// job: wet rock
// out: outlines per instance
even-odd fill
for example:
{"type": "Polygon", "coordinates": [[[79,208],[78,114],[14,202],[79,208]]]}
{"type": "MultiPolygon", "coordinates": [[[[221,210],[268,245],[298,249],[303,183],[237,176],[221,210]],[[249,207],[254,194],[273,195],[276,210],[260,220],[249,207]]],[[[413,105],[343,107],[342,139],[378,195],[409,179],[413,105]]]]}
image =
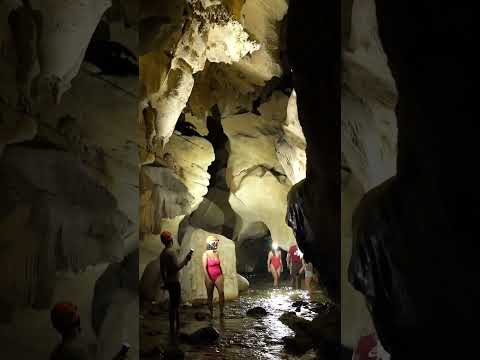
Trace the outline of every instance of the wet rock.
{"type": "Polygon", "coordinates": [[[196,312],[194,316],[196,320],[200,321],[204,321],[209,319],[210,317],[211,316],[207,313],[201,312],[196,312]]]}
{"type": "Polygon", "coordinates": [[[262,317],[268,315],[267,311],[264,308],[260,307],[255,307],[250,309],[249,309],[246,314],[251,317],[262,317]]]}
{"type": "Polygon", "coordinates": [[[314,340],[324,339],[334,343],[338,341],[340,337],[340,330],[341,316],[339,311],[331,311],[327,313],[319,314],[310,324],[311,326],[309,332],[314,340]]]}
{"type": "Polygon", "coordinates": [[[311,322],[307,320],[297,316],[295,312],[288,312],[281,315],[279,319],[282,323],[292,329],[297,334],[307,335],[311,333],[311,322]]]}
{"type": "Polygon", "coordinates": [[[313,345],[312,339],[308,337],[304,336],[296,336],[294,337],[284,337],[283,339],[285,346],[285,350],[288,352],[299,355],[303,354],[312,349],[313,345]]]}
{"type": "Polygon", "coordinates": [[[297,307],[295,310],[295,312],[301,312],[301,307],[297,307]]]}
{"type": "Polygon", "coordinates": [[[292,307],[296,307],[296,308],[304,306],[303,307],[309,306],[308,305],[308,303],[304,301],[295,301],[292,305],[292,307]]]}
{"type": "Polygon", "coordinates": [[[321,303],[317,305],[313,307],[312,306],[312,311],[317,313],[319,314],[325,312],[326,312],[333,306],[328,303],[321,303]]]}
{"type": "Polygon", "coordinates": [[[187,342],[194,345],[209,344],[213,343],[217,341],[220,335],[218,331],[214,328],[210,326],[209,327],[205,327],[198,330],[188,336],[187,342]]]}

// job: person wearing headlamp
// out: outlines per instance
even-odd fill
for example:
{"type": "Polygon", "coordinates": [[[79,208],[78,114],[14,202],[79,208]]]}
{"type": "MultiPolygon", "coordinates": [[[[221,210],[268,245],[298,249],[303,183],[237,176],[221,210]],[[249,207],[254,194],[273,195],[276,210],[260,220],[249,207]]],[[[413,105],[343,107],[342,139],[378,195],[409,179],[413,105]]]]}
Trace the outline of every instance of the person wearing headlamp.
{"type": "Polygon", "coordinates": [[[220,318],[224,316],[224,280],[220,257],[218,251],[219,239],[211,234],[206,240],[206,244],[207,248],[203,255],[202,260],[205,283],[207,291],[207,297],[208,305],[211,317],[213,318],[213,296],[214,290],[216,287],[219,295],[220,318]]]}
{"type": "Polygon", "coordinates": [[[269,252],[267,262],[267,269],[272,275],[274,283],[274,287],[279,287],[279,282],[280,276],[283,271],[283,265],[281,256],[281,252],[278,248],[278,243],[272,243],[272,248],[269,252]]]}

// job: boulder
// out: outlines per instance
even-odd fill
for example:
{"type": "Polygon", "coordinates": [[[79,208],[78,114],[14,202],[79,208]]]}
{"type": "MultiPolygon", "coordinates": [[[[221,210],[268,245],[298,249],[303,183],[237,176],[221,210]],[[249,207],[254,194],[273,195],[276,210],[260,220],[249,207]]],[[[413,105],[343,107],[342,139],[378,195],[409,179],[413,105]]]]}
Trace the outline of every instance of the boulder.
{"type": "Polygon", "coordinates": [[[159,301],[163,292],[161,289],[160,265],[159,259],[157,258],[148,263],[143,272],[141,276],[140,283],[140,298],[144,301],[159,301]]]}
{"type": "Polygon", "coordinates": [[[292,329],[298,335],[304,335],[308,336],[311,332],[311,322],[303,318],[297,316],[295,312],[288,312],[281,315],[279,319],[282,323],[292,329]]]}
{"type": "Polygon", "coordinates": [[[246,315],[252,317],[263,317],[268,315],[268,313],[264,308],[260,307],[255,307],[248,310],[247,309],[246,315]]]}
{"type": "Polygon", "coordinates": [[[248,280],[239,274],[237,274],[237,279],[239,292],[244,292],[248,290],[250,285],[248,280]]]}
{"type": "Polygon", "coordinates": [[[219,338],[220,335],[218,331],[213,327],[209,326],[210,327],[205,327],[200,329],[189,335],[188,336],[188,342],[191,344],[198,345],[202,345],[210,344],[216,342],[219,338]]]}

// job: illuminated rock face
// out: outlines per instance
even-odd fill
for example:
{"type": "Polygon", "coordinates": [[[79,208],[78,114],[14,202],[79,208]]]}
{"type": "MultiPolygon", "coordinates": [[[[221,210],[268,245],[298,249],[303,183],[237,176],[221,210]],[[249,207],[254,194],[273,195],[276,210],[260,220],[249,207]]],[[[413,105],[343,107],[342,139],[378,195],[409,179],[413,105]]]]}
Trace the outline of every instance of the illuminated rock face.
{"type": "Polygon", "coordinates": [[[140,178],[141,204],[141,220],[142,228],[140,232],[158,234],[160,233],[159,225],[163,218],[171,219],[189,212],[191,208],[194,198],[188,191],[188,189],[178,177],[171,169],[158,167],[144,166],[141,170],[140,178]]]}
{"type": "Polygon", "coordinates": [[[285,174],[281,165],[277,159],[275,144],[281,135],[280,124],[253,114],[243,114],[226,118],[222,121],[225,132],[229,139],[229,156],[226,177],[230,190],[229,202],[234,211],[241,217],[240,229],[237,236],[239,241],[242,241],[244,231],[254,222],[263,222],[269,229],[273,240],[278,242],[279,246],[285,249],[295,241],[292,231],[285,223],[287,196],[291,184],[285,174]]]}
{"type": "MultiPolygon", "coordinates": [[[[183,259],[190,250],[194,249],[193,257],[189,264],[183,268],[180,275],[180,279],[182,287],[182,294],[183,300],[192,303],[206,303],[207,295],[202,267],[202,256],[206,248],[206,238],[212,234],[200,229],[189,227],[181,240],[181,245],[179,253],[179,259],[183,259]]],[[[225,299],[230,300],[238,297],[238,280],[236,270],[236,259],[235,244],[233,241],[222,236],[213,234],[219,238],[219,254],[221,261],[221,265],[224,277],[224,283],[225,299]]],[[[214,296],[214,301],[218,300],[218,294],[215,289],[214,296]]]]}
{"type": "MultiPolygon", "coordinates": [[[[144,84],[145,98],[149,99],[158,113],[155,120],[155,135],[152,139],[154,143],[166,144],[173,133],[176,122],[182,111],[185,107],[192,91],[194,82],[193,74],[203,70],[207,62],[230,64],[259,49],[259,45],[250,39],[239,22],[233,19],[223,6],[212,6],[212,4],[203,4],[197,1],[191,1],[193,14],[177,44],[164,44],[164,46],[171,46],[172,59],[168,60],[164,59],[165,66],[149,66],[148,58],[154,60],[154,54],[146,54],[141,66],[141,78],[144,84]]],[[[167,49],[161,47],[153,52],[163,52],[167,49]]]]}
{"type": "Polygon", "coordinates": [[[288,6],[288,2],[284,0],[246,0],[241,11],[241,21],[244,27],[262,47],[250,56],[243,59],[233,66],[235,70],[246,75],[247,81],[258,86],[262,86],[269,80],[275,76],[280,77],[283,73],[282,63],[280,53],[282,49],[281,30],[281,22],[287,14],[288,6]]]}
{"type": "Polygon", "coordinates": [[[196,208],[202,200],[204,195],[207,194],[210,176],[207,170],[214,159],[214,153],[212,145],[206,139],[199,137],[185,137],[174,135],[170,140],[163,152],[157,151],[157,158],[161,157],[164,159],[166,154],[170,154],[176,166],[176,173],[180,179],[188,189],[189,193],[194,197],[190,211],[196,208]]]}
{"type": "Polygon", "coordinates": [[[275,147],[278,159],[291,183],[294,184],[298,183],[306,177],[306,155],[305,151],[306,145],[306,141],[302,131],[302,129],[298,119],[298,114],[295,89],[293,90],[289,98],[287,107],[285,120],[282,126],[283,134],[275,143],[275,147]]]}

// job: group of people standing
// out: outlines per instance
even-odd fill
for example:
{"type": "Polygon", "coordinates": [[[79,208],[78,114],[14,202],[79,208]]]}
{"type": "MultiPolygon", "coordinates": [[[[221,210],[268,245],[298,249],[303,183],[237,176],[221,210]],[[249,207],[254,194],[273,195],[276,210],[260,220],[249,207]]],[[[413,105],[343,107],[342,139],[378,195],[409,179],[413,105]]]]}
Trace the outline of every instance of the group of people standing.
{"type": "MultiPolygon", "coordinates": [[[[160,265],[160,278],[164,284],[162,288],[168,291],[170,300],[169,305],[170,333],[172,337],[178,336],[180,327],[179,312],[179,307],[181,303],[181,288],[179,278],[179,271],[192,260],[193,249],[187,254],[183,260],[179,263],[175,252],[173,248],[173,238],[170,232],[164,231],[161,235],[161,240],[165,247],[159,257],[160,265]]],[[[224,280],[220,257],[218,252],[219,242],[219,238],[211,235],[206,238],[206,248],[202,255],[202,264],[204,279],[207,295],[207,303],[211,318],[213,318],[213,300],[214,290],[217,289],[219,297],[219,304],[220,318],[224,317],[224,280]]],[[[311,289],[311,282],[313,275],[313,267],[311,263],[306,263],[297,245],[293,245],[289,249],[287,256],[287,264],[291,277],[291,286],[297,289],[301,288],[301,277],[304,273],[305,279],[305,285],[307,289],[311,289]]],[[[268,271],[272,274],[274,282],[274,286],[278,288],[280,278],[283,271],[283,264],[281,252],[277,244],[274,243],[271,250],[268,255],[267,265],[268,271]]]]}
{"type": "MultiPolygon", "coordinates": [[[[176,254],[173,248],[173,238],[170,232],[164,231],[161,235],[161,240],[165,247],[159,258],[160,262],[160,274],[164,285],[164,289],[168,291],[170,300],[169,305],[170,333],[172,337],[178,335],[180,327],[179,312],[179,308],[181,301],[181,288],[179,280],[179,271],[192,259],[193,249],[188,253],[182,262],[178,263],[176,254]]],[[[207,301],[210,315],[213,319],[213,295],[216,287],[219,295],[219,301],[220,317],[224,317],[224,281],[220,258],[218,252],[219,239],[214,236],[208,236],[206,240],[206,249],[202,256],[202,261],[204,278],[207,294],[207,301]]]]}
{"type": "MultiPolygon", "coordinates": [[[[301,289],[301,283],[302,275],[305,275],[305,286],[307,290],[311,289],[313,274],[313,267],[312,263],[306,262],[304,261],[303,256],[297,245],[291,245],[288,251],[286,260],[291,279],[291,286],[297,289],[301,289]]],[[[273,286],[278,288],[280,278],[283,271],[283,264],[281,251],[276,243],[272,243],[272,248],[269,252],[267,260],[267,269],[272,275],[274,283],[273,286]]]]}

